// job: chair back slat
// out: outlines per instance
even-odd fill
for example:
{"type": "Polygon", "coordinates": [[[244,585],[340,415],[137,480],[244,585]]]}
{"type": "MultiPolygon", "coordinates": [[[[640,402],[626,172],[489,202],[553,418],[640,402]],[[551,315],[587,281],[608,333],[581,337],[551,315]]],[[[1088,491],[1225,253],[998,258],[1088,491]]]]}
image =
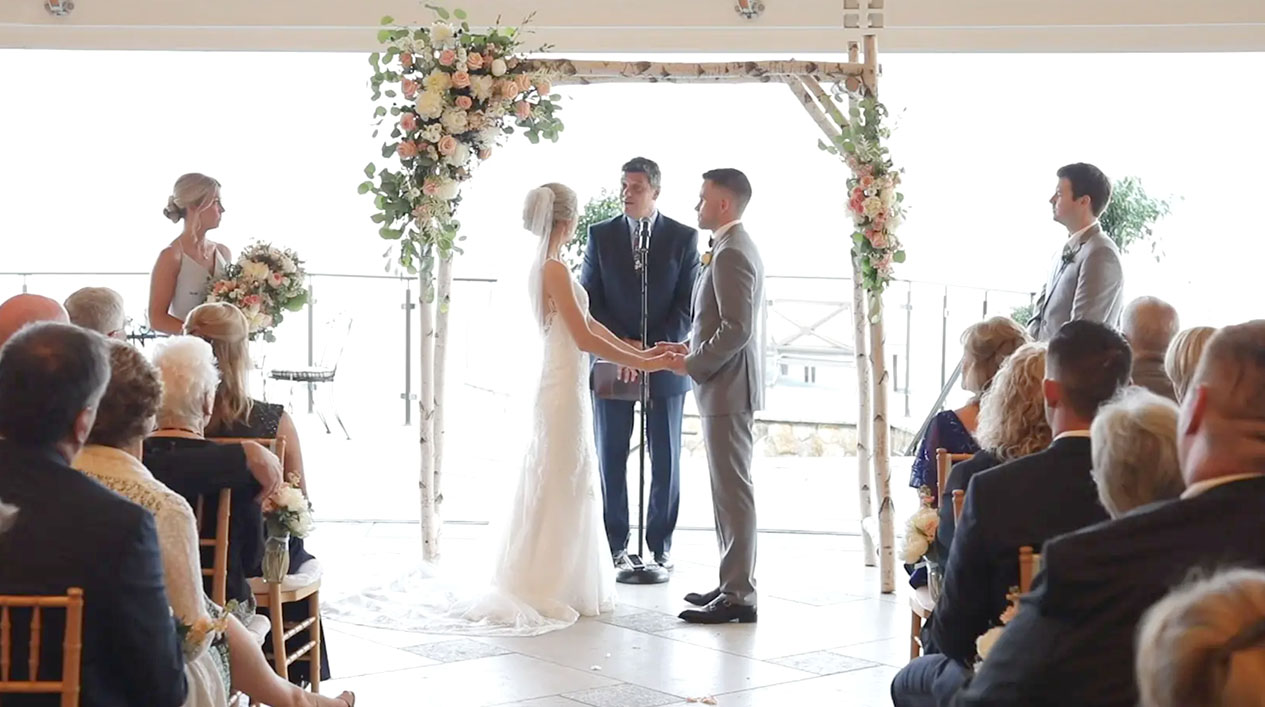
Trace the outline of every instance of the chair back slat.
{"type": "Polygon", "coordinates": [[[81,588],[69,588],[65,596],[0,596],[0,693],[21,693],[38,694],[61,693],[60,707],[78,707],[81,689],[82,629],[83,593],[81,588]],[[66,617],[63,644],[62,677],[60,681],[39,681],[40,655],[42,647],[43,609],[65,609],[66,617]],[[12,608],[31,609],[28,667],[30,673],[25,681],[12,681],[12,608]]]}
{"type": "Polygon", "coordinates": [[[953,514],[955,524],[959,520],[963,510],[965,493],[962,489],[956,489],[952,492],[953,514]]]}
{"type": "Polygon", "coordinates": [[[1025,594],[1030,591],[1033,579],[1037,570],[1037,563],[1039,560],[1039,555],[1035,554],[1031,546],[1024,546],[1019,549],[1019,590],[1021,594],[1025,594]]]}
{"type": "Polygon", "coordinates": [[[229,534],[229,521],[231,517],[231,490],[226,488],[218,491],[218,505],[213,539],[209,538],[202,538],[205,500],[204,496],[198,496],[196,517],[199,536],[199,547],[212,548],[210,567],[202,566],[201,571],[202,576],[212,578],[211,600],[222,607],[227,599],[227,573],[229,534]]]}
{"type": "Polygon", "coordinates": [[[943,494],[951,471],[952,465],[957,462],[969,459],[974,455],[968,454],[957,454],[949,453],[945,448],[937,448],[936,453],[937,483],[937,488],[935,496],[933,499],[933,507],[938,507],[940,498],[943,494]]]}

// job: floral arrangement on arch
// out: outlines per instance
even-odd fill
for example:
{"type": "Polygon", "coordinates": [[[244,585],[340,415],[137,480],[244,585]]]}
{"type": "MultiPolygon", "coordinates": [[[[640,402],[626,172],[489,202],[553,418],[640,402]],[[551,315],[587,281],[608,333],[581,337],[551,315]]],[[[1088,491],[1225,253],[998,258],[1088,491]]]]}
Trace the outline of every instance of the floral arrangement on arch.
{"type": "Polygon", "coordinates": [[[852,99],[849,117],[834,145],[818,143],[822,149],[842,157],[852,170],[852,176],[847,182],[849,198],[848,207],[853,219],[853,253],[859,260],[865,290],[873,295],[881,294],[892,278],[892,265],[905,262],[905,252],[895,232],[903,220],[903,195],[898,191],[902,173],[894,167],[884,142],[891,134],[882,121],[888,114],[886,107],[870,94],[852,99]]]}
{"type": "Polygon", "coordinates": [[[276,341],[272,330],[284,320],[285,313],[301,310],[307,302],[306,274],[300,259],[292,249],[278,248],[266,243],[255,243],[244,249],[235,263],[227,268],[225,277],[212,283],[206,302],[226,302],[237,306],[245,315],[249,323],[251,341],[260,338],[269,342],[276,341]]]}
{"type": "MultiPolygon", "coordinates": [[[[367,166],[359,192],[374,194],[376,210],[372,217],[382,238],[400,241],[399,261],[410,273],[431,273],[435,247],[443,257],[454,250],[459,224],[454,217],[461,200],[460,185],[471,177],[476,164],[489,158],[503,137],[521,128],[533,144],[543,137],[555,142],[563,126],[556,115],[561,97],[552,93],[549,75],[532,69],[522,55],[518,29],[494,26],[480,32],[470,28],[465,11],[427,5],[438,17],[429,27],[382,29],[378,36],[386,51],[369,56],[374,73],[371,79],[374,100],[388,99],[375,108],[375,118],[396,121],[382,150],[383,158],[399,157],[399,168],[367,166]]],[[[394,25],[394,18],[385,17],[382,24],[394,25]]]]}

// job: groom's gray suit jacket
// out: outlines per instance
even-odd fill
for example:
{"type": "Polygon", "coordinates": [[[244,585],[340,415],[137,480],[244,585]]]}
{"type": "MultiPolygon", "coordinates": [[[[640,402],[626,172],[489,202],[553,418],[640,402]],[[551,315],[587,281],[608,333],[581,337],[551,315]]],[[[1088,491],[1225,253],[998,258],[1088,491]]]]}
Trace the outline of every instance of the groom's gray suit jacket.
{"type": "Polygon", "coordinates": [[[694,382],[699,411],[702,416],[724,415],[759,410],[763,404],[763,374],[760,355],[759,312],[763,297],[763,265],[755,243],[739,222],[713,248],[710,264],[704,267],[696,282],[693,299],[693,317],[690,340],[690,352],[685,361],[687,372],[694,382]]]}
{"type": "Polygon", "coordinates": [[[1028,332],[1037,341],[1049,341],[1065,323],[1074,320],[1087,320],[1118,328],[1123,305],[1123,277],[1118,248],[1099,226],[1094,225],[1079,238],[1076,244],[1065,250],[1062,257],[1037,304],[1033,319],[1028,322],[1028,332]]]}

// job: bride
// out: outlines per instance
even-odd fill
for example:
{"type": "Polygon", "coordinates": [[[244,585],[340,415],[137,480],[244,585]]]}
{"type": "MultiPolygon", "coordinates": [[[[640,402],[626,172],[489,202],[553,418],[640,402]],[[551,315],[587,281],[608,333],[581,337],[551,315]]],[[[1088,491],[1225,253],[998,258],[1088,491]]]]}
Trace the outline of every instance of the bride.
{"type": "Polygon", "coordinates": [[[580,616],[592,616],[614,609],[614,571],[604,530],[600,482],[594,445],[591,400],[588,388],[588,353],[627,367],[650,372],[667,369],[678,355],[657,349],[639,350],[622,341],[589,315],[587,292],[577,284],[558,255],[574,233],[577,214],[577,195],[563,184],[549,183],[530,191],[524,209],[524,226],[539,239],[529,276],[529,299],[543,342],[543,362],[533,408],[533,430],[507,523],[492,560],[491,588],[473,591],[444,587],[431,567],[382,589],[372,590],[333,604],[330,618],[425,632],[482,635],[536,635],[572,625],[580,616]]]}

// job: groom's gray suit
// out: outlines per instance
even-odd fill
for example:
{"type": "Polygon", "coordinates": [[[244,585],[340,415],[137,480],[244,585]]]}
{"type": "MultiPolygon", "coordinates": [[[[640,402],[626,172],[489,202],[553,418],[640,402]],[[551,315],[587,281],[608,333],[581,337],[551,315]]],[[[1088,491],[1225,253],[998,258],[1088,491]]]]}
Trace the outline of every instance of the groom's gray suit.
{"type": "Polygon", "coordinates": [[[1072,320],[1088,320],[1118,329],[1123,305],[1123,274],[1117,245],[1097,225],[1093,225],[1074,242],[1065,245],[1061,259],[1039,297],[1033,317],[1028,323],[1029,334],[1038,341],[1049,341],[1063,325],[1072,320]]]}
{"type": "Polygon", "coordinates": [[[763,265],[755,244],[739,222],[721,235],[695,285],[689,355],[685,359],[685,369],[694,382],[709,466],[716,527],[721,559],[719,589],[732,605],[755,606],[756,517],[751,469],[754,412],[763,406],[763,378],[757,322],[763,294],[763,265]]]}

